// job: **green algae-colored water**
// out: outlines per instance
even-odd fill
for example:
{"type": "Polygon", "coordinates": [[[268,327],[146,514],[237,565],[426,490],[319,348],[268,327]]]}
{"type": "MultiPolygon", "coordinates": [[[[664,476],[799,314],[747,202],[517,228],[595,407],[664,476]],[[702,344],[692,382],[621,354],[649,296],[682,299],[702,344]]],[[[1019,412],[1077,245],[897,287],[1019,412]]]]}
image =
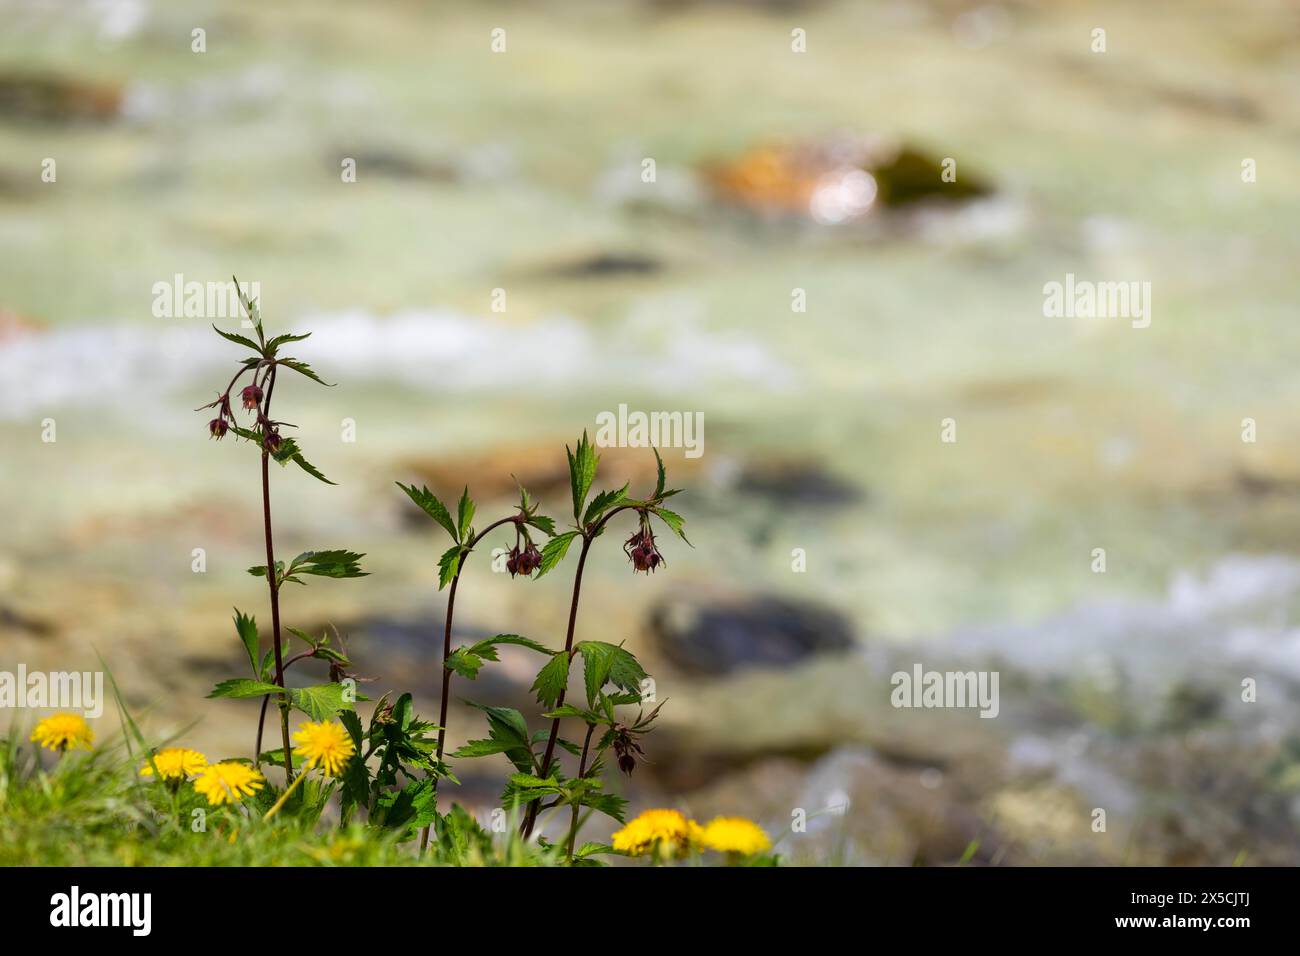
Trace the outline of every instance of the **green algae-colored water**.
{"type": "MultiPolygon", "coordinates": [[[[153,283],[172,278],[259,281],[269,326],[317,330],[301,351],[337,388],[295,381],[276,398],[335,489],[288,471],[274,477],[283,549],[348,546],[369,554],[370,579],[313,584],[288,610],[310,620],[437,616],[431,533],[412,534],[393,482],[458,459],[563,444],[617,405],[704,412],[706,452],[697,463],[669,450],[696,550],[671,545],[669,573],[633,581],[611,543],[591,590],[592,619],[639,642],[644,607],[678,588],[781,593],[838,608],[869,646],[940,640],[974,626],[1029,625],[1084,604],[1160,601],[1179,574],[1207,574],[1230,554],[1292,556],[1299,536],[1295,325],[1300,54],[1286,3],[1023,4],[971,9],[951,3],[672,4],[108,4],[100,14],[5,5],[0,61],[12,83],[37,74],[122,92],[117,116],[75,123],[0,114],[0,490],[8,503],[0,552],[4,650],[36,666],[89,665],[98,646],[137,700],[173,723],[206,713],[202,733],[233,747],[218,718],[245,709],[197,701],[197,691],[238,659],[226,623],[231,603],[259,610],[264,597],[242,568],[261,561],[255,460],[249,449],[208,444],[199,413],[237,352],[194,319],[153,317],[153,283]],[[842,135],[896,137],[994,186],[987,202],[836,226],[756,217],[711,198],[701,170],[767,143],[828,141],[842,135]],[[1152,324],[1044,317],[1043,285],[1066,276],[1152,283],[1152,324]],[[808,508],[790,495],[750,496],[736,476],[795,460],[858,492],[850,501],[808,508]],[[632,257],[646,268],[574,269],[597,256],[632,257]],[[807,53],[791,52],[791,29],[807,31],[807,53]],[[190,52],[193,28],[206,29],[206,53],[190,52]],[[192,573],[192,549],[205,548],[208,572],[192,573]],[[57,160],[57,182],[40,181],[43,159],[57,160]],[[793,548],[807,552],[807,573],[791,572],[793,548]],[[791,312],[792,289],[806,290],[807,312],[791,312]],[[1096,26],[1107,29],[1107,52],[1090,50],[1096,26]],[[640,181],[644,158],[656,160],[657,183],[640,181]],[[1094,548],[1106,549],[1107,573],[1093,573],[1094,548]],[[45,418],[57,422],[57,442],[40,441],[45,418]],[[1254,159],[1258,181],[1242,182],[1242,160],[1254,159]],[[1244,418],[1257,422],[1257,442],[1242,442],[1244,418]],[[957,441],[941,442],[943,420],[955,420],[957,441]],[[506,29],[506,52],[490,49],[496,27],[506,29]],[[341,441],[343,419],[356,422],[356,442],[341,441]],[[356,183],[339,174],[355,158],[356,183]]],[[[477,627],[560,627],[568,582],[552,578],[529,593],[486,572],[464,612],[477,627]]]]}

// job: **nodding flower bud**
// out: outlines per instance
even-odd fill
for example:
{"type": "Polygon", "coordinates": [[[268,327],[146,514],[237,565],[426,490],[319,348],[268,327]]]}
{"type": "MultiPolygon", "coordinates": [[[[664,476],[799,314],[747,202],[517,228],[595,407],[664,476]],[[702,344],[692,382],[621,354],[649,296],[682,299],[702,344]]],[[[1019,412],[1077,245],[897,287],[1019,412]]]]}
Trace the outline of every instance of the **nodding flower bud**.
{"type": "Polygon", "coordinates": [[[279,433],[275,431],[267,431],[263,437],[263,446],[266,451],[272,454],[278,453],[282,445],[282,439],[279,433]]]}
{"type": "Polygon", "coordinates": [[[256,385],[248,385],[241,390],[241,400],[244,409],[255,409],[259,407],[263,397],[263,393],[260,387],[256,385]]]}
{"type": "Polygon", "coordinates": [[[635,769],[637,756],[643,756],[642,750],[626,726],[619,724],[614,727],[615,736],[613,742],[613,748],[615,752],[620,770],[630,776],[635,769]]]}
{"type": "Polygon", "coordinates": [[[512,577],[519,575],[529,576],[540,567],[541,555],[533,542],[529,539],[525,538],[522,550],[518,544],[508,553],[506,564],[507,569],[512,577]]]}
{"type": "Polygon", "coordinates": [[[655,538],[647,519],[643,517],[642,526],[624,543],[624,550],[634,567],[634,571],[652,572],[662,565],[666,565],[666,561],[658,551],[655,538]]]}
{"type": "Polygon", "coordinates": [[[210,421],[208,425],[211,437],[218,440],[224,437],[228,430],[228,425],[224,418],[219,417],[210,421]]]}

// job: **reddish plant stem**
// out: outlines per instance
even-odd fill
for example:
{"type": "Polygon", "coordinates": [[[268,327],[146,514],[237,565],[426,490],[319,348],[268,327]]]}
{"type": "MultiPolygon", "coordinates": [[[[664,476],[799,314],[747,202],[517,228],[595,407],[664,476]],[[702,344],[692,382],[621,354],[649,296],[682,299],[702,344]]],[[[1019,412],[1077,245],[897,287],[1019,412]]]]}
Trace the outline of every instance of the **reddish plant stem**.
{"type": "MultiPolygon", "coordinates": [[[[263,696],[260,709],[254,754],[254,769],[260,768],[263,734],[265,717],[270,696],[263,696]]],[[[284,670],[287,671],[295,662],[314,656],[312,652],[303,652],[284,662],[284,670]]]]}
{"type": "MultiPolygon", "coordinates": [[[[462,555],[449,589],[444,630],[439,728],[436,749],[436,758],[440,763],[444,753],[452,670],[446,665],[451,653],[451,639],[455,600],[461,574],[470,553],[488,533],[507,523],[520,523],[519,517],[513,515],[493,522],[476,535],[468,544],[466,552],[462,555]]],[[[421,854],[427,847],[430,831],[427,824],[421,832],[420,849],[421,854]]],[[[435,776],[433,784],[435,810],[439,777],[435,776]]]]}
{"type": "MultiPolygon", "coordinates": [[[[570,830],[567,849],[568,862],[573,863],[576,838],[579,825],[579,804],[572,804],[570,830]]],[[[596,724],[588,724],[580,760],[578,778],[582,779],[587,771],[587,763],[592,736],[596,728],[596,724]]]]}
{"type": "MultiPolygon", "coordinates": [[[[623,505],[610,510],[596,523],[582,532],[583,544],[576,570],[566,637],[565,650],[572,664],[573,644],[583,574],[588,553],[592,543],[608,521],[617,514],[635,506],[623,505]]],[[[553,719],[539,774],[540,778],[546,778],[550,770],[558,737],[560,718],[553,719]]],[[[531,802],[520,832],[522,837],[527,840],[533,832],[540,805],[540,800],[531,802]]],[[[561,690],[555,705],[556,709],[564,705],[568,686],[561,690]]]]}
{"type": "MultiPolygon", "coordinates": [[[[263,426],[263,444],[261,462],[261,469],[264,527],[267,563],[266,568],[271,607],[273,644],[276,667],[274,683],[283,689],[285,685],[279,605],[279,585],[274,553],[269,482],[269,463],[270,455],[265,446],[265,435],[269,424],[263,426]]],[[[281,692],[279,704],[281,722],[283,755],[287,786],[292,780],[292,760],[288,726],[288,696],[281,692]]],[[[262,417],[268,422],[272,395],[275,382],[275,369],[273,365],[266,375],[267,389],[261,412],[262,417]]]]}

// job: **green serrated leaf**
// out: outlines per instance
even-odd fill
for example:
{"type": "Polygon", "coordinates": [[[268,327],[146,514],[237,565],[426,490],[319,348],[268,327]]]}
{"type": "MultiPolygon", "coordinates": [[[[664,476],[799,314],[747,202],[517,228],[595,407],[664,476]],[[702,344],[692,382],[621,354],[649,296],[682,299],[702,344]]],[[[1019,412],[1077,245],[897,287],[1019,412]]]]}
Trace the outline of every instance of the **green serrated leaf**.
{"type": "Polygon", "coordinates": [[[356,751],[360,753],[364,752],[362,748],[364,733],[359,715],[352,709],[346,709],[339,713],[339,720],[348,731],[356,751]]]}
{"type": "Polygon", "coordinates": [[[292,461],[311,476],[327,484],[336,485],[336,483],[326,477],[299,452],[296,452],[290,456],[292,461]]]}
{"type": "Polygon", "coordinates": [[[278,365],[292,369],[320,384],[324,385],[328,387],[334,387],[329,383],[325,382],[308,364],[297,359],[286,358],[277,360],[278,365]]]}
{"type": "Polygon", "coordinates": [[[248,314],[249,318],[253,323],[260,342],[265,343],[260,307],[257,301],[249,298],[245,295],[236,277],[232,275],[232,281],[234,282],[239,300],[248,314]]]}
{"type": "Polygon", "coordinates": [[[279,686],[261,681],[244,678],[235,678],[218,683],[207,696],[209,699],[218,698],[234,698],[239,699],[264,696],[268,694],[278,694],[282,691],[279,686]]]}
{"type": "Polygon", "coordinates": [[[458,534],[458,540],[463,542],[467,540],[467,534],[476,509],[475,503],[470,497],[466,486],[458,503],[458,518],[457,522],[458,534]]]}
{"type": "Polygon", "coordinates": [[[294,438],[282,438],[279,448],[275,452],[271,453],[271,457],[282,466],[286,466],[296,455],[300,454],[300,447],[294,438]]]}
{"type": "Polygon", "coordinates": [[[575,451],[570,451],[566,444],[566,454],[568,458],[571,481],[571,490],[573,501],[573,513],[575,523],[579,523],[585,501],[596,473],[599,459],[589,441],[585,429],[575,451]]]}
{"type": "Polygon", "coordinates": [[[492,740],[507,745],[502,750],[520,772],[530,772],[533,768],[533,756],[526,721],[520,712],[512,708],[479,704],[472,701],[465,701],[470,705],[484,712],[488,721],[489,735],[492,740]]]}
{"type": "Polygon", "coordinates": [[[612,818],[620,823],[625,823],[624,814],[628,801],[621,796],[592,790],[582,794],[578,801],[580,805],[590,807],[612,818]]]}
{"type": "Polygon", "coordinates": [[[261,346],[241,334],[226,332],[213,325],[213,329],[223,338],[233,343],[249,348],[254,351],[260,353],[263,351],[261,346]]]}
{"type": "Polygon", "coordinates": [[[555,777],[542,778],[526,773],[518,773],[510,775],[510,784],[519,789],[543,790],[549,792],[560,792],[560,781],[555,777]]]}
{"type": "MultiPolygon", "coordinates": [[[[256,577],[267,577],[267,568],[263,565],[248,567],[247,573],[256,577]]],[[[277,576],[283,573],[285,564],[281,561],[276,561],[276,570],[277,576]]]]}
{"type": "Polygon", "coordinates": [[[571,531],[552,537],[544,546],[541,553],[541,560],[537,574],[539,578],[554,568],[563,560],[572,541],[580,534],[576,531],[571,531]]]}
{"type": "Polygon", "coordinates": [[[628,691],[639,691],[640,683],[647,675],[635,657],[621,646],[599,641],[582,641],[575,646],[576,652],[582,655],[584,662],[584,681],[589,706],[594,706],[600,691],[606,683],[612,683],[620,689],[628,691]]]}
{"type": "Polygon", "coordinates": [[[273,355],[281,345],[304,340],[310,337],[311,332],[296,334],[283,334],[274,337],[266,343],[265,349],[268,354],[273,355]]]}
{"type": "Polygon", "coordinates": [[[413,485],[407,486],[397,481],[397,486],[402,489],[415,504],[442,526],[455,541],[460,541],[456,525],[447,509],[440,500],[425,487],[417,488],[413,485]]]}
{"type": "MultiPolygon", "coordinates": [[[[501,645],[512,645],[525,647],[544,654],[554,654],[552,650],[539,642],[516,634],[500,634],[477,642],[469,647],[470,652],[485,656],[484,652],[490,648],[501,645]]],[[[488,659],[497,659],[493,657],[488,659]]]]}
{"type": "Polygon", "coordinates": [[[445,588],[455,577],[459,571],[460,564],[463,554],[463,549],[461,545],[457,544],[448,549],[440,558],[438,563],[439,573],[439,590],[445,588]]]}
{"type": "Polygon", "coordinates": [[[657,479],[654,493],[652,498],[657,501],[664,492],[666,481],[666,469],[662,458],[657,448],[652,448],[656,457],[657,465],[657,479]]]}
{"type": "Polygon", "coordinates": [[[547,719],[577,718],[587,723],[600,723],[600,718],[594,712],[567,703],[541,715],[547,719]]]}
{"type": "Polygon", "coordinates": [[[286,626],[286,629],[294,636],[299,638],[313,648],[317,647],[318,641],[306,632],[301,629],[291,626],[286,626]]]}
{"type": "Polygon", "coordinates": [[[506,741],[489,739],[480,739],[469,741],[451,754],[452,758],[471,758],[492,755],[509,751],[517,746],[506,741]]]}
{"type": "Polygon", "coordinates": [[[344,654],[322,645],[317,645],[314,652],[316,657],[325,659],[344,666],[350,666],[351,662],[344,654]]]}
{"type": "Polygon", "coordinates": [[[333,719],[340,711],[352,709],[353,703],[345,699],[345,689],[342,684],[329,683],[302,688],[290,688],[288,692],[291,704],[308,715],[313,721],[323,721],[333,719]]]}
{"type": "Polygon", "coordinates": [[[649,510],[658,517],[673,531],[684,541],[688,544],[690,543],[683,531],[684,521],[683,517],[667,509],[660,507],[654,507],[649,510]]]}
{"type": "MultiPolygon", "coordinates": [[[[283,748],[279,748],[269,751],[264,751],[259,758],[262,763],[270,764],[277,767],[283,766],[284,762],[283,748]]],[[[290,763],[296,769],[302,766],[305,758],[298,756],[291,749],[290,754],[290,763]]]]}
{"type": "Polygon", "coordinates": [[[554,705],[567,687],[570,659],[568,652],[560,651],[553,655],[551,659],[540,669],[530,690],[535,693],[539,702],[548,707],[554,705]]]}
{"type": "Polygon", "coordinates": [[[556,532],[556,526],[553,519],[544,515],[534,514],[527,518],[525,523],[528,524],[541,531],[549,537],[555,536],[556,532]]]}
{"type": "Polygon", "coordinates": [[[625,484],[620,490],[607,490],[599,494],[594,498],[584,514],[582,524],[587,527],[600,518],[603,513],[616,505],[625,498],[629,485],[625,484]]]}
{"type": "Polygon", "coordinates": [[[252,616],[245,615],[236,608],[234,621],[238,635],[249,657],[250,665],[255,677],[259,677],[258,668],[259,637],[255,621],[252,616]]]}
{"type": "Polygon", "coordinates": [[[446,668],[467,679],[474,680],[484,663],[484,656],[473,652],[465,647],[459,647],[450,654],[445,663],[446,668]]]}
{"type": "Polygon", "coordinates": [[[340,549],[335,550],[313,551],[301,553],[291,561],[286,572],[286,576],[303,574],[336,578],[352,578],[364,576],[368,574],[360,569],[359,560],[366,555],[340,549]]]}

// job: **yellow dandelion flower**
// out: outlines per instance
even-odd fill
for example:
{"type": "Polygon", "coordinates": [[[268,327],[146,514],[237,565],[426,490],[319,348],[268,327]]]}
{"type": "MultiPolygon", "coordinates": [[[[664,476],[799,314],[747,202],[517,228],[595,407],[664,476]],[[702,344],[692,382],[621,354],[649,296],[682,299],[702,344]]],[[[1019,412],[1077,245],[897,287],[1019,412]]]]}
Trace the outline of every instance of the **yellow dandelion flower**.
{"type": "Polygon", "coordinates": [[[57,713],[37,723],[30,740],[48,749],[62,752],[74,748],[90,749],[94,738],[94,732],[82,716],[70,713],[57,713]]]}
{"type": "Polygon", "coordinates": [[[721,852],[749,856],[768,851],[771,847],[770,839],[760,827],[748,819],[737,817],[718,817],[709,822],[703,829],[702,842],[707,848],[721,852]]]}
{"type": "Polygon", "coordinates": [[[210,805],[217,806],[230,802],[235,802],[245,796],[251,795],[263,786],[264,778],[260,772],[242,763],[234,762],[222,762],[215,764],[209,764],[200,770],[194,785],[195,790],[206,797],[210,805]]]}
{"type": "Polygon", "coordinates": [[[615,850],[630,855],[641,855],[651,853],[667,858],[686,854],[702,838],[702,831],[698,824],[674,809],[649,809],[626,823],[624,827],[611,835],[611,844],[615,850]]]}
{"type": "Polygon", "coordinates": [[[158,772],[164,780],[182,780],[201,771],[207,764],[206,757],[200,752],[186,748],[165,748],[153,755],[153,765],[147,759],[140,770],[140,775],[146,777],[153,776],[153,766],[157,767],[158,772]]]}
{"type": "Polygon", "coordinates": [[[336,776],[354,754],[354,745],[350,735],[341,723],[331,721],[307,722],[301,725],[292,737],[297,745],[294,749],[295,754],[305,759],[307,768],[322,767],[327,775],[336,776]]]}

